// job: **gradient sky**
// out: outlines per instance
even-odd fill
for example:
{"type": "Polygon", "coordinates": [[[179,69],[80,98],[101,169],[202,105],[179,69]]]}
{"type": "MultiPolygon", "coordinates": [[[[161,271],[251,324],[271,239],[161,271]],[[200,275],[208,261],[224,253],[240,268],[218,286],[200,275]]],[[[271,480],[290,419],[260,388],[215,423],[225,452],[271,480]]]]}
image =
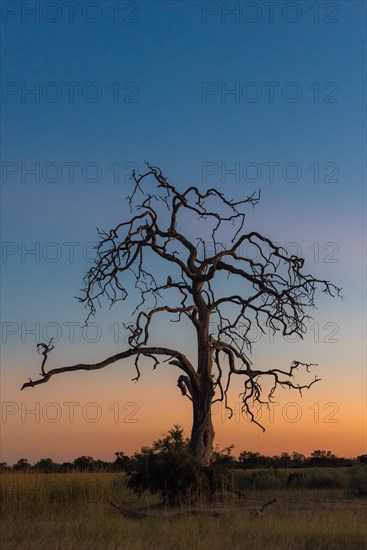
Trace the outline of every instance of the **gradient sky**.
{"type": "MultiPolygon", "coordinates": [[[[264,337],[254,345],[252,358],[255,367],[275,365],[287,367],[293,359],[316,363],[322,380],[301,398],[298,394],[279,390],[273,416],[263,410],[265,434],[238,414],[229,422],[220,410],[213,411],[217,442],[221,448],[234,442],[236,451],[249,450],[271,454],[295,450],[308,454],[317,447],[350,456],[366,453],[365,288],[365,96],[365,37],[366,3],[357,1],[274,3],[273,17],[266,2],[244,2],[78,2],[72,15],[61,1],[35,15],[28,11],[39,2],[3,2],[2,7],[2,182],[2,389],[1,459],[12,463],[19,458],[69,460],[82,454],[112,460],[116,450],[132,453],[178,423],[190,431],[191,409],[176,387],[178,372],[162,364],[153,374],[149,363],[138,385],[130,382],[134,368],[128,361],[96,373],[76,373],[53,379],[48,384],[19,393],[22,383],[39,372],[40,358],[36,355],[35,342],[56,335],[58,340],[48,366],[97,361],[126,347],[122,323],[131,319],[128,304],[97,312],[94,329],[81,330],[86,313],[76,299],[92,257],[97,227],[108,229],[129,215],[125,197],[129,190],[128,176],[133,166],[143,171],[145,159],[159,166],[180,190],[190,185],[215,186],[231,197],[243,197],[261,188],[262,202],[248,215],[246,228],[255,229],[301,253],[309,271],[342,287],[343,301],[320,296],[314,322],[305,341],[293,343],[264,337]],[[270,178],[270,162],[275,176],[270,178]]],[[[166,327],[163,321],[153,333],[156,344],[169,342],[190,354],[189,332],[175,325],[166,327]]],[[[237,401],[241,383],[233,385],[232,400],[237,401]]]]}

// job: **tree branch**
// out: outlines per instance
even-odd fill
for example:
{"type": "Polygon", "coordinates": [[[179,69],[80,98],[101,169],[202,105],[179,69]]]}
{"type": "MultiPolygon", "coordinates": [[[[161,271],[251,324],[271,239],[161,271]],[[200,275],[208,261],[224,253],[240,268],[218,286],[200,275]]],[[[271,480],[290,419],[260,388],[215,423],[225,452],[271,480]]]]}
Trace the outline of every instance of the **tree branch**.
{"type": "MultiPolygon", "coordinates": [[[[174,365],[180,368],[190,379],[194,384],[196,380],[196,373],[194,368],[191,363],[185,355],[173,349],[161,347],[146,347],[142,348],[135,348],[124,351],[109,357],[100,362],[92,364],[85,364],[81,363],[75,365],[56,368],[42,373],[42,378],[33,381],[30,378],[29,382],[24,383],[21,389],[22,390],[27,387],[33,387],[47,382],[55,375],[67,372],[71,372],[85,370],[99,370],[118,361],[132,357],[138,357],[143,355],[155,358],[156,355],[161,355],[168,356],[176,359],[174,365]]],[[[137,380],[140,375],[138,370],[138,376],[132,380],[137,380]]],[[[47,346],[44,344],[39,344],[36,346],[47,346]]],[[[44,359],[43,364],[44,366],[45,361],[44,359]]]]}

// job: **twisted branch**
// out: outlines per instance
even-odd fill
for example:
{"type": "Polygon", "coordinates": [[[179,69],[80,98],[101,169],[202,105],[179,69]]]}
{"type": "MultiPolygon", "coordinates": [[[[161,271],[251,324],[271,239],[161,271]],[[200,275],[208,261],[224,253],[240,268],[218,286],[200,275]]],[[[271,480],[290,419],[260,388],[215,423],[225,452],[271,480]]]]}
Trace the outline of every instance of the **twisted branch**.
{"type": "MultiPolygon", "coordinates": [[[[155,363],[154,368],[160,362],[156,356],[168,356],[168,363],[179,367],[195,384],[196,378],[196,373],[194,368],[186,356],[178,351],[169,348],[157,347],[140,348],[130,349],[111,356],[97,363],[89,364],[83,364],[83,363],[51,369],[46,373],[43,369],[42,378],[24,383],[21,390],[27,387],[33,387],[47,382],[55,375],[67,372],[71,372],[85,370],[99,370],[118,361],[132,357],[140,358],[141,355],[154,358],[155,363]]],[[[140,372],[137,367],[137,376],[131,380],[135,381],[140,378],[140,372]]],[[[37,346],[44,346],[46,344],[37,344],[37,346]]],[[[43,366],[45,361],[44,359],[43,366]]]]}

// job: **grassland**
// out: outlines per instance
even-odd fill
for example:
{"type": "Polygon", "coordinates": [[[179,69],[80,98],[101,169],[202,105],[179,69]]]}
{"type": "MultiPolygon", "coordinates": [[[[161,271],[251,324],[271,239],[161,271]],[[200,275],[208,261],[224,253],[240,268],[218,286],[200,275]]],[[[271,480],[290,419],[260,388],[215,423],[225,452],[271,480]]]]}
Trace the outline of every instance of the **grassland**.
{"type": "Polygon", "coordinates": [[[367,496],[358,496],[358,488],[366,483],[366,469],[340,468],[307,471],[298,486],[284,489],[288,471],[278,471],[276,476],[268,471],[234,471],[234,484],[246,494],[240,501],[235,495],[227,495],[218,505],[225,511],[218,519],[205,514],[195,515],[170,516],[170,511],[154,509],[157,498],[149,496],[139,499],[126,488],[123,473],[75,473],[67,474],[5,473],[0,475],[1,550],[129,549],[133,550],[158,549],[177,550],[186,549],[285,550],[362,550],[367,548],[366,538],[367,496]],[[124,518],[108,504],[109,499],[131,509],[151,505],[151,517],[137,521],[124,518]],[[268,508],[262,518],[250,514],[252,508],[275,497],[278,501],[268,508]],[[310,488],[319,485],[323,475],[327,480],[325,488],[310,488]],[[311,473],[317,481],[309,481],[311,473]]]}

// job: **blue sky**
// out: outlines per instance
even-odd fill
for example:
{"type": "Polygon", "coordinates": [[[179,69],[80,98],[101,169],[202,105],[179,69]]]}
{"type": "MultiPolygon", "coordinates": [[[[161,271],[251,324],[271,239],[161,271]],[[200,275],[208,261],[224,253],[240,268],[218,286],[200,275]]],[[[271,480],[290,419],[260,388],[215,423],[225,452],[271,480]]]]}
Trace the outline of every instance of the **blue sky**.
{"type": "MultiPolygon", "coordinates": [[[[309,1],[296,2],[297,14],[288,2],[278,2],[271,23],[265,3],[255,2],[260,20],[251,24],[252,11],[244,12],[247,2],[120,2],[121,22],[113,22],[112,2],[97,2],[101,18],[94,23],[87,21],[94,16],[92,2],[78,2],[73,23],[62,2],[58,2],[60,19],[51,24],[52,10],[35,17],[24,12],[35,2],[12,2],[2,13],[2,223],[3,321],[19,328],[15,335],[3,335],[3,377],[9,376],[12,397],[17,395],[12,385],[35,373],[34,338],[21,335],[21,324],[83,322],[84,312],[74,298],[82,284],[82,277],[90,264],[84,259],[90,242],[96,241],[96,227],[111,228],[127,215],[128,173],[134,165],[143,170],[145,159],[159,166],[180,189],[192,184],[216,186],[231,196],[243,196],[261,187],[262,201],[248,216],[248,226],[284,243],[296,242],[309,262],[309,270],[344,287],[345,301],[320,300],[320,322],[337,322],[344,340],[336,347],[348,356],[358,381],[363,381],[365,210],[365,96],[365,35],[366,3],[358,1],[317,2],[320,19],[317,23],[309,1]],[[39,163],[40,181],[27,171],[39,163]],[[39,86],[39,101],[25,90],[39,86]],[[225,11],[229,5],[240,10],[235,17],[225,11]],[[269,162],[274,166],[274,181],[269,181],[269,162]],[[75,93],[73,102],[68,94],[72,85],[75,93]],[[36,256],[24,252],[36,247],[36,256]],[[102,94],[98,101],[92,102],[95,93],[102,94]],[[259,101],[250,101],[256,92],[259,101]],[[274,99],[268,95],[273,85],[274,99]],[[225,171],[236,169],[236,176],[225,171]],[[71,260],[70,246],[76,254],[71,260]]],[[[88,345],[80,339],[70,347],[63,333],[56,358],[82,359],[88,345]]],[[[104,336],[86,355],[102,356],[122,345],[112,341],[112,330],[106,329],[104,336]]],[[[102,311],[96,321],[107,327],[129,315],[128,311],[102,311]]],[[[330,346],[318,347],[326,363],[330,346]]]]}

